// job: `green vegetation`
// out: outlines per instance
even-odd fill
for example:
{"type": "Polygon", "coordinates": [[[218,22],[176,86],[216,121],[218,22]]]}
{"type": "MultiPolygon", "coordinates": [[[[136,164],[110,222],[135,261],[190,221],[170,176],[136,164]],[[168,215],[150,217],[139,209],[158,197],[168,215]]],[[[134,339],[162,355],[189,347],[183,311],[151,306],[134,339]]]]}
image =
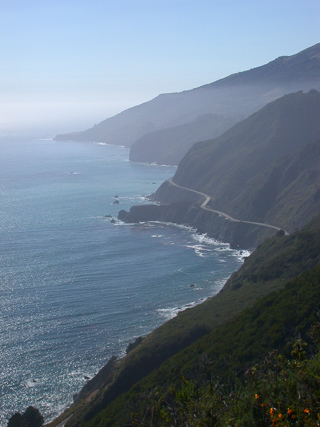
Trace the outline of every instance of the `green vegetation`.
{"type": "Polygon", "coordinates": [[[39,427],[43,426],[44,421],[43,417],[38,409],[31,406],[29,406],[25,411],[23,414],[17,413],[13,414],[10,418],[8,423],[8,427],[39,427]]]}
{"type": "MultiPolygon", "coordinates": [[[[189,380],[183,379],[181,387],[177,389],[173,386],[165,397],[160,397],[157,391],[143,399],[130,414],[132,426],[165,426],[172,425],[205,426],[295,426],[315,426],[320,425],[320,356],[318,347],[316,355],[308,358],[305,349],[308,344],[299,338],[293,346],[293,350],[289,359],[275,351],[268,355],[264,360],[247,371],[245,378],[242,382],[234,378],[232,388],[228,385],[223,385],[219,380],[208,375],[204,377],[198,376],[197,380],[189,380]]],[[[319,323],[314,326],[319,329],[319,323]]]]}
{"type": "Polygon", "coordinates": [[[218,295],[191,309],[186,310],[147,336],[122,359],[108,365],[99,374],[99,381],[88,383],[85,392],[81,392],[81,397],[65,416],[73,412],[73,416],[68,422],[69,426],[88,425],[124,425],[136,400],[141,400],[140,394],[159,393],[165,397],[172,384],[179,389],[183,377],[189,381],[193,379],[195,367],[199,369],[209,361],[211,375],[224,378],[223,384],[229,384],[231,376],[235,373],[242,373],[263,358],[267,353],[275,348],[280,349],[289,354],[290,347],[299,334],[304,336],[307,329],[316,319],[316,314],[320,299],[320,287],[315,278],[319,273],[320,251],[320,216],[299,231],[287,237],[280,232],[259,246],[238,271],[231,277],[218,295]],[[308,271],[312,271],[313,276],[308,276],[308,271]]]}
{"type": "MultiPolygon", "coordinates": [[[[317,397],[310,403],[302,399],[298,406],[290,396],[280,397],[275,390],[268,394],[268,375],[275,371],[281,381],[284,368],[279,358],[268,373],[251,375],[250,385],[246,384],[244,374],[274,349],[282,351],[292,378],[300,378],[290,357],[290,348],[298,337],[307,340],[306,331],[316,319],[320,298],[319,264],[320,260],[320,216],[301,229],[286,237],[282,231],[262,243],[229,280],[218,295],[191,309],[186,310],[129,348],[127,355],[122,359],[113,358],[80,393],[78,400],[63,417],[73,416],[68,420],[67,426],[166,425],[170,424],[209,425],[226,422],[236,425],[274,425],[285,420],[293,426],[296,419],[301,424],[318,416],[317,397]],[[240,390],[249,398],[238,400],[240,390]],[[147,399],[147,406],[140,405],[147,399]]],[[[319,140],[320,134],[320,93],[313,89],[308,93],[299,92],[284,96],[269,104],[215,139],[195,144],[180,163],[173,182],[210,195],[213,207],[241,219],[263,222],[273,221],[290,231],[300,228],[320,211],[320,199],[319,140]]],[[[189,123],[204,112],[205,103],[193,101],[204,94],[212,107],[211,113],[238,120],[239,113],[245,116],[270,100],[268,94],[274,99],[303,83],[306,69],[313,77],[319,74],[317,54],[320,44],[289,58],[279,58],[266,66],[230,77],[197,90],[161,96],[150,102],[126,111],[79,135],[71,135],[72,139],[89,139],[129,145],[136,139],[149,132],[162,129],[181,125],[180,118],[185,116],[189,123]],[[275,95],[275,86],[281,91],[275,95]]],[[[132,208],[130,215],[141,220],[161,220],[191,224],[201,231],[235,245],[251,245],[266,238],[268,231],[259,226],[233,222],[199,208],[199,196],[166,183],[154,194],[159,201],[178,202],[169,206],[147,206],[132,208]],[[193,194],[191,201],[186,195],[193,194]]],[[[306,379],[315,368],[311,362],[303,361],[306,379]]],[[[264,372],[262,364],[255,372],[264,372]]],[[[313,387],[308,379],[307,391],[313,387]]],[[[278,391],[281,383],[275,382],[278,391]]]]}
{"type": "Polygon", "coordinates": [[[298,278],[287,283],[284,289],[272,293],[221,327],[217,328],[184,351],[167,361],[156,371],[139,383],[128,393],[118,399],[91,421],[86,426],[125,425],[131,419],[134,425],[158,425],[158,422],[145,421],[157,415],[164,424],[169,426],[175,416],[179,422],[175,425],[187,425],[186,420],[192,425],[228,425],[227,419],[233,418],[232,425],[270,425],[271,408],[284,415],[284,408],[290,408],[296,418],[306,407],[315,417],[320,410],[320,397],[318,387],[320,380],[320,371],[319,358],[308,366],[302,359],[301,337],[310,342],[307,332],[317,320],[319,312],[320,290],[320,264],[308,272],[302,273],[298,278]],[[270,360],[261,362],[268,352],[283,351],[283,358],[273,358],[273,367],[270,371],[270,360]],[[254,414],[255,403],[254,395],[259,395],[259,403],[264,405],[262,410],[254,414]],[[310,372],[300,372],[300,366],[304,369],[317,369],[313,380],[310,372]],[[300,339],[295,346],[294,359],[290,361],[292,343],[300,339]],[[259,424],[257,417],[265,418],[265,424],[259,424]],[[221,424],[212,422],[213,416],[217,420],[222,417],[221,424]],[[301,366],[297,363],[297,358],[303,362],[301,366]],[[288,381],[285,389],[281,383],[288,381]],[[265,410],[269,411],[266,418],[265,410]],[[250,418],[247,413],[250,409],[250,418]]]}

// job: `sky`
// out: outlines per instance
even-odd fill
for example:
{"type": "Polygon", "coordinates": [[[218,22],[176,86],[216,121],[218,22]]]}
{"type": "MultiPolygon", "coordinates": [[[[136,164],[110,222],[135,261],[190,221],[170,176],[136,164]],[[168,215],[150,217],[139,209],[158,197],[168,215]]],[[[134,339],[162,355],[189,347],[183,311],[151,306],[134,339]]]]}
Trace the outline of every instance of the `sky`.
{"type": "Polygon", "coordinates": [[[161,93],[178,92],[201,86],[232,74],[262,65],[280,56],[291,55],[320,42],[320,0],[87,0],[0,0],[0,131],[11,128],[46,127],[53,133],[58,133],[85,129],[125,109],[149,100],[161,93]]]}

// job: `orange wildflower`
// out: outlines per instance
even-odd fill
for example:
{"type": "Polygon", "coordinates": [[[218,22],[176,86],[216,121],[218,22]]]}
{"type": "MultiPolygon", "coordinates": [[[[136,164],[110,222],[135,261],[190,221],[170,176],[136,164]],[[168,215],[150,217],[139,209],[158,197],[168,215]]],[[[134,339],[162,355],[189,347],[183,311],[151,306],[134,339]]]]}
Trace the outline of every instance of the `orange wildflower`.
{"type": "Polygon", "coordinates": [[[308,414],[310,412],[308,408],[304,409],[304,412],[308,414]]]}

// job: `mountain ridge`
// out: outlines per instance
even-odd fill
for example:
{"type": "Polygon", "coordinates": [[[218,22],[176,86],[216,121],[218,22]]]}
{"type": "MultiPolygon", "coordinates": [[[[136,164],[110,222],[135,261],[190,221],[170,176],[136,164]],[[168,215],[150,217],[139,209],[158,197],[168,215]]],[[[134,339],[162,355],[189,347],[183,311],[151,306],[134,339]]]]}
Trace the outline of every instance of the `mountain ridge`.
{"type": "MultiPolygon", "coordinates": [[[[318,309],[320,246],[320,215],[316,216],[310,223],[303,225],[313,213],[304,211],[304,207],[310,200],[316,212],[320,195],[320,177],[318,173],[319,137],[319,106],[320,94],[316,91],[305,93],[301,91],[267,105],[262,119],[261,110],[236,125],[220,137],[210,141],[203,141],[194,145],[180,163],[174,182],[210,195],[217,206],[236,211],[242,206],[244,213],[255,214],[249,210],[255,205],[261,208],[260,216],[275,218],[277,212],[281,212],[281,201],[285,200],[290,209],[291,201],[299,213],[304,212],[295,227],[301,228],[287,236],[281,231],[263,242],[245,261],[241,268],[231,276],[219,293],[196,307],[186,310],[144,338],[121,360],[112,360],[86,388],[79,399],[63,417],[73,416],[66,421],[68,426],[87,426],[124,425],[128,423],[134,402],[141,402],[151,396],[151,391],[170,398],[170,383],[178,384],[178,374],[189,375],[193,363],[209,354],[213,359],[211,363],[217,376],[233,358],[233,368],[244,370],[260,357],[265,357],[260,348],[267,351],[271,342],[283,347],[300,332],[305,332],[318,309]],[[238,148],[223,166],[226,174],[239,164],[245,174],[232,180],[221,178],[216,170],[211,181],[212,170],[230,148],[238,148]],[[299,287],[314,291],[315,299],[310,301],[304,291],[299,299],[299,287]],[[276,212],[261,207],[261,202],[269,197],[276,212]],[[222,339],[237,336],[240,328],[244,331],[235,345],[222,339]],[[239,129],[247,134],[247,140],[239,140],[239,129]],[[278,156],[268,152],[274,147],[279,148],[278,156]],[[277,315],[277,322],[273,322],[272,304],[277,315]],[[312,279],[315,286],[307,289],[308,279],[312,279]],[[255,346],[256,337],[261,338],[261,345],[255,346]],[[259,125],[255,130],[251,126],[256,119],[259,125]],[[243,207],[243,199],[249,200],[248,206],[243,207]],[[246,198],[246,191],[252,193],[251,199],[246,198]],[[307,198],[299,197],[307,189],[307,198]],[[304,127],[297,131],[299,123],[304,123],[304,127]],[[258,144],[246,145],[254,139],[258,144]],[[190,174],[192,163],[196,169],[190,174]],[[264,328],[266,319],[270,327],[264,328]],[[233,138],[239,142],[228,143],[233,138]],[[254,157],[259,159],[253,166],[254,157]],[[286,311],[282,310],[287,301],[286,311]],[[245,346],[242,338],[245,334],[245,346]],[[216,182],[217,176],[221,182],[216,182]]],[[[234,224],[217,215],[213,221],[209,219],[210,212],[201,210],[200,194],[196,194],[190,199],[186,198],[187,190],[175,188],[168,181],[157,190],[154,197],[163,202],[179,201],[173,204],[156,206],[148,205],[132,208],[132,213],[137,213],[137,221],[150,219],[159,210],[165,219],[171,218],[173,222],[183,221],[182,212],[187,215],[186,222],[199,224],[199,232],[206,232],[206,224],[213,228],[215,235],[230,236],[237,245],[244,239],[256,243],[265,239],[258,230],[249,230],[249,224],[240,223],[234,224]]],[[[303,60],[302,56],[315,55],[317,65],[319,44],[310,50],[306,49],[302,55],[293,55],[292,61],[303,60]]],[[[291,61],[281,56],[272,66],[291,61]]],[[[242,100],[246,89],[242,86],[237,93],[242,100]]],[[[244,111],[250,111],[250,105],[244,105],[244,111]]],[[[295,226],[292,221],[290,228],[295,226]]],[[[51,425],[57,425],[58,420],[51,425]]]]}
{"type": "Polygon", "coordinates": [[[136,206],[131,208],[130,212],[120,211],[118,218],[126,222],[153,221],[176,222],[194,227],[200,232],[229,243],[234,247],[255,247],[270,235],[270,231],[264,230],[250,223],[265,223],[291,232],[301,227],[320,211],[320,154],[319,150],[320,130],[320,93],[314,90],[307,93],[299,92],[287,95],[268,104],[215,139],[196,143],[182,159],[172,181],[163,183],[151,197],[155,201],[162,202],[162,206],[136,206]],[[206,207],[212,211],[201,209],[205,193],[211,198],[206,207]],[[236,222],[229,217],[237,218],[236,222]]]}
{"type": "MultiPolygon", "coordinates": [[[[307,91],[313,88],[320,88],[320,43],[297,54],[270,62],[269,64],[229,76],[207,85],[181,92],[162,94],[151,100],[139,105],[128,109],[95,125],[91,128],[81,132],[76,132],[55,136],[56,140],[98,141],[116,145],[123,145],[129,148],[140,138],[148,134],[192,122],[198,117],[208,113],[221,115],[225,120],[239,121],[256,111],[269,102],[280,97],[284,94],[299,90],[307,91]],[[283,66],[290,61],[294,61],[295,66],[283,66]],[[254,81],[253,85],[248,83],[250,79],[254,81]]],[[[176,152],[173,159],[169,159],[167,163],[177,163],[189,146],[177,156],[176,152]]],[[[156,162],[161,162],[161,158],[166,154],[164,149],[159,158],[155,156],[147,161],[156,162]]],[[[196,136],[192,142],[197,142],[197,132],[201,136],[200,130],[196,123],[193,132],[196,136]]],[[[148,142],[152,145],[157,145],[157,138],[154,134],[148,142]]],[[[211,135],[219,135],[219,123],[216,128],[211,135]]],[[[143,161],[143,157],[136,157],[137,161],[143,161]]]]}

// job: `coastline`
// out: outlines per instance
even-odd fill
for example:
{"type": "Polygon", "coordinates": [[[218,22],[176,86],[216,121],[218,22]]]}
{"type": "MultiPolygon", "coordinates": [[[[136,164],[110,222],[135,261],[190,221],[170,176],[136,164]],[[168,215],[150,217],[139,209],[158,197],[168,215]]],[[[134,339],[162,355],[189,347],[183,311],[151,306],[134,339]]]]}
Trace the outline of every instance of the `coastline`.
{"type": "Polygon", "coordinates": [[[256,224],[247,223],[242,221],[236,222],[227,220],[217,213],[202,209],[197,203],[190,201],[179,201],[171,204],[149,205],[137,205],[132,207],[129,212],[121,210],[118,215],[118,219],[126,223],[136,224],[140,222],[156,221],[179,224],[191,227],[196,230],[198,234],[206,235],[211,238],[228,243],[232,249],[247,249],[251,250],[255,248],[267,238],[275,234],[277,231],[272,229],[264,228],[256,224]]]}
{"type": "MultiPolygon", "coordinates": [[[[129,344],[125,354],[112,356],[102,368],[84,385],[76,396],[74,402],[59,415],[46,424],[46,427],[62,427],[72,416],[73,411],[77,411],[79,403],[84,399],[88,403],[100,393],[100,387],[106,387],[106,383],[112,383],[113,377],[117,375],[117,367],[126,364],[126,360],[129,353],[134,352],[136,348],[140,345],[142,341],[154,341],[154,334],[157,334],[160,329],[169,327],[170,323],[175,321],[183,315],[184,316],[194,309],[202,305],[207,303],[220,293],[233,273],[230,273],[223,281],[215,293],[210,295],[203,299],[196,302],[186,304],[180,307],[176,307],[176,313],[163,321],[161,325],[157,327],[145,336],[140,336],[133,342],[129,344]]],[[[236,258],[240,261],[239,268],[251,253],[245,250],[236,250],[230,246],[227,242],[222,242],[215,239],[204,234],[200,236],[198,233],[200,240],[214,240],[217,246],[222,248],[226,246],[226,250],[237,253],[236,258]]],[[[199,338],[208,333],[208,328],[197,326],[195,330],[191,332],[190,336],[187,341],[183,343],[181,349],[185,348],[186,345],[191,344],[194,340],[199,338]]],[[[187,225],[172,223],[166,223],[154,221],[157,224],[185,229],[193,233],[197,233],[195,229],[187,225]]],[[[173,309],[169,310],[172,314],[173,309]]],[[[214,242],[206,242],[210,244],[214,242]]]]}

